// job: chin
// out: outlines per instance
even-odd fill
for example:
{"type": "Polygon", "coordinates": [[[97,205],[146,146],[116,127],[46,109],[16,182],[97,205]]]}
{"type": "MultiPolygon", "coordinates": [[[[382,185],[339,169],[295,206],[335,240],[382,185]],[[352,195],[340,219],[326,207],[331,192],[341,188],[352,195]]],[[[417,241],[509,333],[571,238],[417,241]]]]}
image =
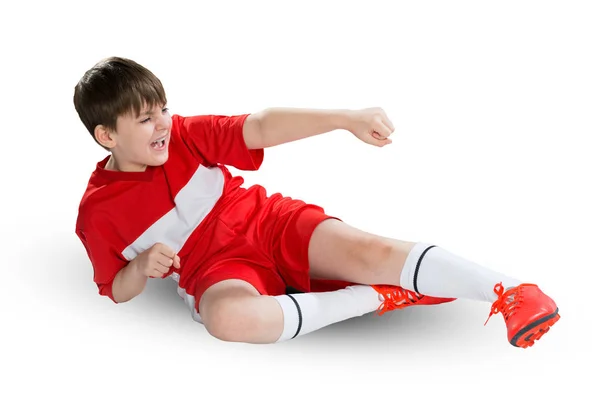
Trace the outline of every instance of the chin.
{"type": "Polygon", "coordinates": [[[163,160],[157,161],[155,161],[147,165],[154,166],[160,166],[164,165],[167,161],[168,158],[163,160]]]}
{"type": "Polygon", "coordinates": [[[156,157],[148,161],[147,165],[152,166],[160,166],[164,165],[167,161],[169,157],[167,153],[166,155],[163,156],[158,158],[159,157],[156,157]]]}

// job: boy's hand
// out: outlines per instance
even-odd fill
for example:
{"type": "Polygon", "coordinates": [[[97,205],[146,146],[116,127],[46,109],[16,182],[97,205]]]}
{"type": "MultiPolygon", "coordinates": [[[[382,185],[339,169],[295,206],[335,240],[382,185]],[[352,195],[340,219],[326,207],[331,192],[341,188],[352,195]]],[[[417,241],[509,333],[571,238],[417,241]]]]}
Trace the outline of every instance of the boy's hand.
{"type": "Polygon", "coordinates": [[[137,269],[142,275],[153,278],[163,277],[164,274],[168,273],[171,266],[180,269],[180,259],[173,249],[168,246],[161,243],[157,243],[140,254],[135,258],[137,269]]]}
{"type": "Polygon", "coordinates": [[[358,110],[352,110],[349,114],[349,122],[347,130],[354,134],[357,138],[368,144],[374,145],[380,147],[393,143],[388,137],[394,132],[395,128],[383,109],[377,107],[358,110]]]}

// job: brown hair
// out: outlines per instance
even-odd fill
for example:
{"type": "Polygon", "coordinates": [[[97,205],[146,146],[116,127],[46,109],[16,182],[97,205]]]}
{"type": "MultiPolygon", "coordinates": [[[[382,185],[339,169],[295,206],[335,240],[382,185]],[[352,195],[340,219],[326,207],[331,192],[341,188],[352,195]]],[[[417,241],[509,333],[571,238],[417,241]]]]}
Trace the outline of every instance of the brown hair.
{"type": "Polygon", "coordinates": [[[75,87],[73,99],[75,108],[81,120],[96,142],[94,130],[97,125],[102,125],[111,130],[116,130],[116,124],[118,116],[130,114],[137,118],[145,104],[153,108],[157,105],[164,106],[167,102],[165,92],[161,82],[150,70],[129,59],[118,57],[109,57],[100,61],[85,73],[75,87]]]}

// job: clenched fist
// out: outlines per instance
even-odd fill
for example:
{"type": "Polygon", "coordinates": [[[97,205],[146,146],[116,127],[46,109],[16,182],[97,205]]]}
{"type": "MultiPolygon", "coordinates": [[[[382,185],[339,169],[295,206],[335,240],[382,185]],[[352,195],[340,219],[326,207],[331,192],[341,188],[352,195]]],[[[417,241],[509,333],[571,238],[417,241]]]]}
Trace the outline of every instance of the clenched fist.
{"type": "Polygon", "coordinates": [[[166,245],[161,243],[157,243],[138,255],[135,259],[137,271],[145,276],[155,278],[161,277],[168,272],[171,266],[180,269],[180,259],[173,249],[166,245]]]}
{"type": "Polygon", "coordinates": [[[394,132],[395,128],[383,109],[376,107],[359,110],[352,110],[349,114],[349,120],[347,130],[354,134],[356,137],[366,143],[380,147],[393,143],[388,137],[394,132]]]}

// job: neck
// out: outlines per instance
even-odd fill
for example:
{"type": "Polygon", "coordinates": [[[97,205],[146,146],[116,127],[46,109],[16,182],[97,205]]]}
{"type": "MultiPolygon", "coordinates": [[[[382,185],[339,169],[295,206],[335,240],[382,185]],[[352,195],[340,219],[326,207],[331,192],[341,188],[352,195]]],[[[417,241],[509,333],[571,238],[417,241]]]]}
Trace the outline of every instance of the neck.
{"type": "Polygon", "coordinates": [[[118,171],[123,172],[144,172],[148,166],[144,165],[136,165],[135,168],[123,168],[123,166],[120,166],[117,161],[113,154],[111,155],[109,159],[104,168],[106,170],[118,171]]]}
{"type": "Polygon", "coordinates": [[[116,166],[113,156],[111,155],[109,159],[104,168],[104,169],[109,170],[118,171],[118,169],[116,166]]]}

